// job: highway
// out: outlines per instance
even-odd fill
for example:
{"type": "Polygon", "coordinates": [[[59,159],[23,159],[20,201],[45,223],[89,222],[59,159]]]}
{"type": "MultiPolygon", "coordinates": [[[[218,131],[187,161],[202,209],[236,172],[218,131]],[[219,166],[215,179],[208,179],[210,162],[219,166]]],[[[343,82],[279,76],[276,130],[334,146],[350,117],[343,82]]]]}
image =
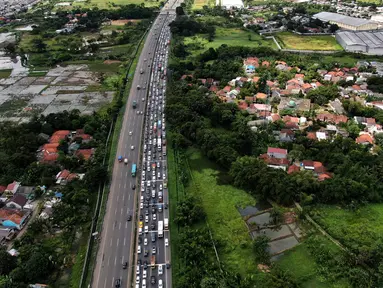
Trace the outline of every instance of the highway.
{"type": "MultiPolygon", "coordinates": [[[[146,104],[148,100],[148,91],[153,88],[149,86],[154,57],[159,40],[160,29],[169,30],[167,26],[170,19],[175,17],[175,7],[179,4],[173,0],[167,3],[154,22],[148,34],[137,65],[123,119],[123,123],[118,142],[117,155],[127,159],[128,163],[120,162],[116,159],[113,169],[106,210],[101,236],[101,241],[98,252],[91,287],[116,287],[116,281],[121,280],[121,287],[131,287],[132,282],[136,280],[135,271],[132,278],[133,268],[137,264],[132,262],[136,251],[135,238],[138,221],[137,217],[138,197],[140,190],[139,182],[141,169],[139,161],[143,142],[143,131],[146,112],[146,104]],[[132,163],[137,164],[138,172],[136,177],[132,176],[132,163]],[[137,104],[137,108],[133,108],[134,100],[137,104]],[[128,267],[122,267],[127,261],[128,267]],[[133,218],[128,222],[128,216],[133,218]],[[136,89],[139,84],[140,89],[136,89]]],[[[158,255],[159,260],[165,262],[165,253],[160,249],[158,255]]],[[[166,279],[171,279],[170,269],[166,269],[166,279]]],[[[164,282],[164,287],[171,287],[171,280],[164,282]]],[[[166,260],[170,262],[170,251],[166,256],[166,260]]],[[[164,194],[164,201],[167,201],[166,197],[164,194]]]]}

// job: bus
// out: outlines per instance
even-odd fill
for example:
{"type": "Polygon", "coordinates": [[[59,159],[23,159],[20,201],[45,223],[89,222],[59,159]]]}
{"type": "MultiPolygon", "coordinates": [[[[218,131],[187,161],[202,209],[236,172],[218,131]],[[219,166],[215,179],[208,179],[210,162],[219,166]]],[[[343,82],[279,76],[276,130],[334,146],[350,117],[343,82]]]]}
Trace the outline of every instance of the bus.
{"type": "Polygon", "coordinates": [[[137,168],[135,163],[133,164],[132,165],[132,172],[131,170],[132,177],[135,177],[136,175],[136,170],[137,168]]]}
{"type": "Polygon", "coordinates": [[[163,221],[158,221],[158,237],[161,238],[163,237],[163,221]]]}

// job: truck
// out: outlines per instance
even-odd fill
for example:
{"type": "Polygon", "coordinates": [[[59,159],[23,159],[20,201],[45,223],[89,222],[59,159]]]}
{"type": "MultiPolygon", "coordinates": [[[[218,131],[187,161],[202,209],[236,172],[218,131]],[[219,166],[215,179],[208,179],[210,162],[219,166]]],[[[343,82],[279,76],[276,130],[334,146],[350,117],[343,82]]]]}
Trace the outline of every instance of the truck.
{"type": "Polygon", "coordinates": [[[162,148],[161,139],[162,138],[158,137],[157,146],[158,151],[160,152],[162,148]]]}
{"type": "Polygon", "coordinates": [[[132,105],[133,109],[136,109],[137,107],[137,102],[135,101],[134,100],[132,105]]]}
{"type": "Polygon", "coordinates": [[[151,265],[152,269],[155,269],[156,265],[155,267],[156,261],[156,259],[154,255],[152,255],[151,258],[151,265]]]}
{"type": "Polygon", "coordinates": [[[164,226],[165,230],[168,230],[169,229],[168,224],[168,218],[164,218],[164,226]]]}
{"type": "Polygon", "coordinates": [[[163,237],[163,221],[158,221],[158,237],[161,238],[163,237]]]}
{"type": "Polygon", "coordinates": [[[133,162],[132,167],[131,173],[132,177],[135,177],[136,175],[136,171],[137,167],[135,163],[134,164],[133,162]]]}

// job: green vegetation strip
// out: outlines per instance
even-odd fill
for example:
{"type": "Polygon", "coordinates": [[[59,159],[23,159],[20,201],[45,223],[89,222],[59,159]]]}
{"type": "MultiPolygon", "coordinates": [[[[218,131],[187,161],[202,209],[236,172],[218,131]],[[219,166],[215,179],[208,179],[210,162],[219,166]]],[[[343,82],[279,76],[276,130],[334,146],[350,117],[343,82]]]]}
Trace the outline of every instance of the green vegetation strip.
{"type": "Polygon", "coordinates": [[[303,50],[331,51],[342,51],[343,49],[336,41],[335,37],[328,35],[309,36],[299,35],[289,32],[281,32],[276,35],[276,38],[280,44],[282,48],[286,49],[303,50]]]}

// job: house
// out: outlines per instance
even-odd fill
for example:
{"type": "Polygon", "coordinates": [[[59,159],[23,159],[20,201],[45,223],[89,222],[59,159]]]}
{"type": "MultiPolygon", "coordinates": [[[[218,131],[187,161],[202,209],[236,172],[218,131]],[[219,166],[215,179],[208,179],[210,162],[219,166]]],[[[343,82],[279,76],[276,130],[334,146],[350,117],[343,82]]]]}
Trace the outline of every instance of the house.
{"type": "Polygon", "coordinates": [[[94,154],[95,150],[94,148],[90,149],[81,149],[77,150],[75,154],[77,157],[81,157],[85,160],[89,160],[92,156],[94,154]]]}
{"type": "Polygon", "coordinates": [[[52,143],[58,143],[62,140],[64,140],[68,139],[71,135],[71,134],[69,130],[59,130],[55,132],[54,132],[52,136],[50,138],[49,142],[52,143]]]}
{"type": "Polygon", "coordinates": [[[65,170],[60,171],[56,176],[56,184],[63,185],[65,185],[71,181],[80,177],[79,176],[77,173],[70,173],[70,171],[65,169],[65,170]]]}
{"type": "Polygon", "coordinates": [[[354,119],[356,123],[361,124],[362,124],[368,127],[373,126],[376,124],[376,120],[373,118],[362,117],[358,116],[354,116],[354,119]]]}
{"type": "Polygon", "coordinates": [[[3,245],[8,241],[12,240],[15,235],[14,229],[6,229],[2,228],[1,230],[0,228],[0,245],[3,245]]]}
{"type": "Polygon", "coordinates": [[[299,112],[308,112],[310,109],[311,104],[311,100],[309,99],[296,98],[284,97],[280,97],[280,103],[278,106],[278,110],[279,112],[287,109],[299,112]]]}
{"type": "Polygon", "coordinates": [[[278,139],[281,142],[290,142],[294,141],[295,137],[295,134],[293,130],[287,129],[281,129],[281,131],[279,131],[278,139]]]}
{"type": "Polygon", "coordinates": [[[301,169],[306,170],[313,171],[314,173],[314,175],[318,176],[322,174],[327,172],[326,168],[324,166],[321,162],[309,160],[303,160],[300,164],[301,169]]]}
{"type": "Polygon", "coordinates": [[[332,110],[336,113],[339,114],[343,114],[345,112],[343,107],[342,104],[338,98],[337,98],[333,101],[329,101],[329,105],[332,110]]]}
{"type": "Polygon", "coordinates": [[[290,174],[295,173],[301,171],[300,167],[294,164],[290,166],[289,167],[287,173],[290,174]]]}
{"type": "Polygon", "coordinates": [[[83,129],[77,129],[75,133],[72,133],[76,136],[73,138],[81,138],[83,143],[86,143],[90,141],[91,139],[92,141],[92,136],[88,134],[85,133],[83,129]]]}
{"type": "Polygon", "coordinates": [[[344,115],[337,115],[329,113],[322,113],[317,115],[316,119],[323,122],[338,124],[341,123],[347,123],[348,119],[348,117],[344,115]]]}
{"type": "Polygon", "coordinates": [[[381,101],[374,101],[369,103],[367,104],[369,104],[373,106],[373,107],[378,109],[383,110],[383,102],[381,101]]]}
{"type": "Polygon", "coordinates": [[[3,227],[10,228],[14,228],[18,230],[21,230],[24,226],[26,224],[26,220],[30,217],[31,213],[30,211],[22,211],[14,209],[13,209],[4,208],[0,209],[0,223],[3,227]]]}
{"type": "Polygon", "coordinates": [[[272,158],[282,159],[286,159],[288,154],[288,151],[285,149],[270,147],[268,147],[267,151],[267,155],[272,158]]]}
{"type": "MultiPolygon", "coordinates": [[[[272,156],[271,156],[267,153],[268,154],[264,154],[260,155],[260,159],[264,160],[268,167],[276,169],[281,169],[285,171],[286,171],[289,165],[289,160],[286,158],[276,158],[272,156]]],[[[280,150],[284,150],[286,149],[282,149],[280,150]]],[[[274,148],[277,149],[279,148],[274,148]]],[[[287,153],[287,150],[286,151],[287,153]]]]}
{"type": "Polygon", "coordinates": [[[259,92],[255,95],[255,98],[258,100],[266,101],[267,98],[267,94],[259,92]]]}
{"type": "Polygon", "coordinates": [[[373,145],[374,141],[373,137],[369,134],[367,133],[361,132],[360,136],[356,138],[356,142],[357,144],[366,145],[373,145]]]}
{"type": "Polygon", "coordinates": [[[15,181],[11,183],[7,185],[7,186],[4,192],[10,194],[14,195],[18,190],[20,188],[21,182],[17,182],[15,181]]]}
{"type": "Polygon", "coordinates": [[[26,197],[20,194],[15,194],[10,201],[6,203],[6,207],[11,208],[17,209],[22,211],[27,202],[28,201],[26,197]]]}

